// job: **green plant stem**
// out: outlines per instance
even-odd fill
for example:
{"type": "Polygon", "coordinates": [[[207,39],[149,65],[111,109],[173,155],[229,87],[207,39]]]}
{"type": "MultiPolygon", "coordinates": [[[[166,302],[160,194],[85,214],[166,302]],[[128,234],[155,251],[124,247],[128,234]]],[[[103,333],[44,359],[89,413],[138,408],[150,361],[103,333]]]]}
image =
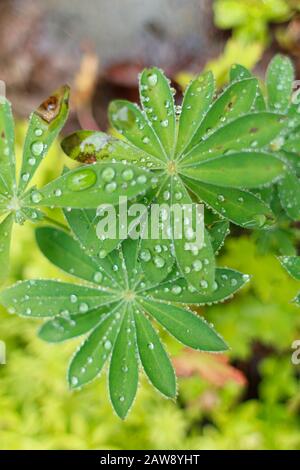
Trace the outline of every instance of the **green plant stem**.
{"type": "Polygon", "coordinates": [[[68,232],[70,232],[70,230],[67,226],[52,218],[48,216],[44,216],[44,220],[45,220],[59,228],[60,228],[68,232]]]}

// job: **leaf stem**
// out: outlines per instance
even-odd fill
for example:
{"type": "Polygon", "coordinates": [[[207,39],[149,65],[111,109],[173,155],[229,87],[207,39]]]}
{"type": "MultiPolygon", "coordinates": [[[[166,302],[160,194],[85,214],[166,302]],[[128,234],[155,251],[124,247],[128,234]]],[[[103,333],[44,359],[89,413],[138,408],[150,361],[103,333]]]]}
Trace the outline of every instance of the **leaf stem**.
{"type": "Polygon", "coordinates": [[[44,217],[44,221],[45,220],[59,228],[64,230],[70,232],[70,230],[65,224],[61,223],[60,222],[56,220],[51,218],[51,217],[45,215],[44,217]]]}

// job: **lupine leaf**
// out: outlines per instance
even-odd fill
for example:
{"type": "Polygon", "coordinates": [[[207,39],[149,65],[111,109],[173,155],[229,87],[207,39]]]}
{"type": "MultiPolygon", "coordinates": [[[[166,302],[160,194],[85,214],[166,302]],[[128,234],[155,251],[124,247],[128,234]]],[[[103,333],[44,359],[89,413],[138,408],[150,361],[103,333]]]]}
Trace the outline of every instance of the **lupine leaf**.
{"type": "Polygon", "coordinates": [[[294,78],[294,71],[292,63],[288,57],[280,55],[276,55],[270,63],[267,70],[266,77],[266,83],[267,87],[269,108],[282,112],[288,108],[290,102],[294,78]]]}
{"type": "Polygon", "coordinates": [[[162,161],[166,160],[166,156],[164,154],[160,143],[152,128],[141,111],[136,105],[124,100],[116,100],[111,103],[109,107],[109,115],[110,121],[114,128],[123,135],[135,146],[143,150],[147,154],[152,155],[162,161]]]}
{"type": "Polygon", "coordinates": [[[292,277],[300,281],[300,257],[294,256],[283,256],[279,258],[281,262],[281,263],[292,277]]]}
{"type": "MultiPolygon", "coordinates": [[[[230,72],[230,80],[231,82],[240,80],[245,78],[249,78],[253,77],[252,73],[246,68],[243,66],[239,64],[235,64],[231,67],[230,72]]],[[[259,87],[258,86],[255,99],[253,104],[253,108],[257,111],[263,111],[267,108],[266,107],[265,101],[262,93],[259,87]]]]}
{"type": "Polygon", "coordinates": [[[72,159],[85,163],[92,163],[98,161],[109,159],[115,159],[118,161],[125,161],[139,166],[146,167],[150,169],[157,168],[161,168],[162,162],[152,155],[147,155],[140,149],[122,140],[117,139],[105,133],[96,131],[80,130],[68,136],[63,140],[61,145],[65,153],[72,159]]]}
{"type": "Polygon", "coordinates": [[[300,180],[290,170],[289,174],[286,174],[284,178],[279,182],[278,189],[280,200],[283,207],[290,218],[296,221],[300,219],[300,180]]]}
{"type": "Polygon", "coordinates": [[[117,284],[112,280],[112,268],[110,273],[110,267],[107,262],[102,262],[98,259],[97,261],[86,254],[77,242],[71,236],[64,232],[51,227],[41,227],[36,230],[36,237],[38,245],[43,254],[55,265],[67,273],[77,277],[94,283],[105,288],[116,288],[117,284]]]}
{"type": "Polygon", "coordinates": [[[144,272],[148,280],[155,282],[159,282],[165,278],[171,270],[175,260],[171,250],[172,240],[170,231],[171,229],[170,210],[171,180],[169,177],[163,186],[154,201],[155,204],[159,205],[162,210],[160,214],[160,224],[157,224],[153,212],[150,213],[148,217],[148,234],[144,228],[144,237],[141,242],[140,253],[140,261],[144,272]],[[152,231],[160,227],[158,236],[152,231]]]}
{"type": "Polygon", "coordinates": [[[174,248],[177,264],[183,276],[192,285],[198,290],[210,292],[213,286],[215,271],[215,262],[214,255],[209,236],[204,226],[201,227],[200,215],[197,207],[192,201],[183,184],[178,178],[174,178],[172,190],[172,207],[175,207],[176,202],[181,204],[180,208],[184,209],[179,215],[180,221],[177,221],[177,216],[172,212],[172,228],[174,235],[174,248]],[[183,227],[182,233],[175,237],[177,225],[183,227]],[[185,211],[192,211],[186,216],[185,211]],[[202,229],[203,233],[199,233],[202,229]]]}
{"type": "Polygon", "coordinates": [[[120,195],[121,196],[126,192],[127,197],[131,198],[139,194],[143,193],[150,184],[151,175],[146,171],[131,165],[127,165],[120,163],[95,163],[97,164],[83,166],[78,169],[72,170],[55,180],[49,183],[44,187],[38,191],[34,191],[25,197],[25,201],[28,205],[36,207],[48,205],[55,207],[96,208],[105,201],[105,204],[118,204],[120,195]],[[130,168],[134,174],[132,181],[128,184],[124,175],[130,168]]]}
{"type": "Polygon", "coordinates": [[[1,170],[0,175],[0,193],[5,196],[12,195],[13,186],[16,184],[15,178],[15,164],[14,141],[14,123],[11,109],[11,105],[7,99],[3,96],[0,96],[0,166],[1,170]]]}
{"type": "Polygon", "coordinates": [[[229,222],[227,221],[222,220],[214,223],[213,224],[209,229],[209,234],[214,252],[214,253],[218,253],[218,252],[222,247],[224,243],[226,236],[230,233],[229,226],[229,222]]]}
{"type": "MultiPolygon", "coordinates": [[[[252,78],[233,83],[229,85],[213,104],[206,115],[196,133],[193,140],[193,144],[200,141],[203,136],[212,129],[222,126],[226,121],[231,120],[241,115],[249,112],[255,98],[257,87],[257,79],[252,78]]],[[[189,149],[193,147],[192,143],[188,148],[189,149]]]]}
{"type": "Polygon", "coordinates": [[[6,279],[9,269],[9,255],[11,238],[11,234],[13,221],[13,215],[8,215],[0,224],[0,284],[6,279]]]}
{"type": "Polygon", "coordinates": [[[24,145],[19,187],[19,194],[24,191],[49,149],[52,143],[64,125],[68,115],[68,103],[70,90],[68,86],[66,85],[53,92],[37,109],[30,117],[29,125],[24,145]]]}
{"type": "Polygon", "coordinates": [[[182,105],[182,110],[180,115],[178,136],[177,141],[176,152],[178,155],[182,153],[188,144],[194,145],[198,142],[196,137],[198,129],[204,117],[207,112],[212,101],[215,88],[214,78],[212,72],[205,72],[197,77],[190,83],[185,92],[182,105]]]}
{"type": "Polygon", "coordinates": [[[238,189],[221,187],[202,183],[201,184],[191,179],[184,179],[189,188],[202,200],[222,217],[224,217],[236,224],[248,228],[259,228],[266,224],[267,219],[272,219],[272,213],[270,208],[259,198],[249,192],[238,189]]]}
{"type": "Polygon", "coordinates": [[[72,359],[68,371],[68,381],[71,388],[77,388],[82,386],[94,379],[94,378],[100,374],[103,367],[110,355],[120,326],[120,318],[116,318],[121,314],[120,309],[118,309],[109,315],[103,318],[102,322],[94,329],[90,335],[82,344],[72,359]]]}
{"type": "MultiPolygon", "coordinates": [[[[61,342],[84,334],[94,328],[102,320],[104,315],[107,314],[107,306],[98,308],[87,313],[60,316],[45,322],[38,332],[38,336],[43,340],[52,343],[61,342]]],[[[109,309],[114,309],[117,304],[111,304],[109,309]]]]}
{"type": "Polygon", "coordinates": [[[142,105],[148,119],[151,124],[167,155],[172,156],[174,152],[175,137],[176,127],[174,101],[172,92],[167,79],[161,70],[155,67],[144,70],[140,77],[140,97],[142,105]],[[165,106],[161,106],[163,102],[165,106]]]}
{"type": "Polygon", "coordinates": [[[229,152],[247,149],[258,149],[263,147],[270,143],[279,133],[283,128],[287,119],[286,117],[278,114],[267,112],[260,112],[239,117],[226,125],[218,129],[197,145],[188,153],[184,156],[183,165],[189,165],[204,160],[211,159],[229,152]]]}
{"type": "Polygon", "coordinates": [[[152,315],[154,319],[167,329],[173,336],[187,346],[203,351],[220,352],[229,349],[224,341],[204,319],[192,312],[167,303],[148,300],[144,300],[142,303],[143,307],[152,315]]]}
{"type": "Polygon", "coordinates": [[[187,167],[181,170],[182,174],[190,177],[198,181],[210,184],[235,188],[250,188],[257,187],[272,183],[282,176],[285,170],[285,165],[283,161],[269,153],[254,151],[248,151],[246,152],[239,152],[221,156],[193,166],[189,168],[187,167]]]}
{"type": "Polygon", "coordinates": [[[66,283],[56,281],[32,280],[20,282],[0,293],[0,302],[7,308],[17,312],[20,316],[37,317],[50,317],[66,313],[72,314],[81,313],[85,313],[113,300],[112,296],[97,289],[66,283]]]}
{"type": "Polygon", "coordinates": [[[176,277],[170,280],[166,279],[167,280],[158,286],[151,289],[147,290],[147,294],[159,300],[184,303],[189,304],[203,305],[223,301],[230,297],[245,285],[249,280],[249,276],[228,268],[216,268],[216,278],[214,288],[212,293],[206,295],[197,291],[197,290],[187,283],[185,279],[176,277]]]}
{"type": "Polygon", "coordinates": [[[138,367],[135,332],[133,325],[133,315],[130,308],[128,307],[123,319],[121,327],[115,342],[112,354],[109,371],[109,389],[111,401],[116,412],[120,418],[124,419],[132,405],[137,392],[138,382],[138,367]]]}
{"type": "Polygon", "coordinates": [[[169,358],[159,339],[159,338],[149,320],[140,312],[134,312],[134,316],[136,328],[138,350],[140,359],[144,370],[150,381],[153,385],[156,388],[164,395],[172,398],[176,396],[176,378],[174,370],[169,358]]]}

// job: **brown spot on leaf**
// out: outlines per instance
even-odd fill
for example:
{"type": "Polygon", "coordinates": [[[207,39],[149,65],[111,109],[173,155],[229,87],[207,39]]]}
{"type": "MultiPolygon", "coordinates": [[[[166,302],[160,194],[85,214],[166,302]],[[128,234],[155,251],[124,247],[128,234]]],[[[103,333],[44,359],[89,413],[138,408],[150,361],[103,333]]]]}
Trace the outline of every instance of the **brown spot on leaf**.
{"type": "Polygon", "coordinates": [[[254,127],[250,129],[250,133],[253,134],[257,132],[258,130],[258,128],[254,127]]]}
{"type": "Polygon", "coordinates": [[[66,85],[60,88],[49,97],[37,108],[36,113],[39,116],[48,123],[51,123],[59,114],[62,104],[68,102],[68,91],[69,89],[66,85]]]}

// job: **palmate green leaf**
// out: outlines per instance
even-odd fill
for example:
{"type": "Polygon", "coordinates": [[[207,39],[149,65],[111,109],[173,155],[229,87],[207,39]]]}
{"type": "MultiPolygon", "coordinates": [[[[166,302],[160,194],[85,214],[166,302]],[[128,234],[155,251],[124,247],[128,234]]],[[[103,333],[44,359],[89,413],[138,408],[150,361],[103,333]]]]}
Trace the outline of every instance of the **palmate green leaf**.
{"type": "Polygon", "coordinates": [[[287,120],[286,116],[268,112],[258,112],[239,117],[233,121],[215,131],[184,155],[180,166],[195,164],[222,155],[229,154],[234,151],[250,149],[259,149],[264,147],[270,143],[280,132],[284,127],[287,120]]]}
{"type": "MultiPolygon", "coordinates": [[[[270,216],[270,209],[257,198],[242,191],[246,188],[273,184],[286,170],[285,164],[273,153],[275,145],[274,141],[286,126],[289,118],[285,115],[266,111],[259,112],[258,97],[262,98],[257,79],[253,77],[244,78],[236,76],[226,89],[213,101],[214,81],[210,72],[196,78],[187,89],[179,115],[177,136],[173,131],[174,115],[172,92],[164,75],[157,68],[144,71],[140,84],[140,94],[144,113],[136,105],[122,100],[114,101],[109,109],[110,122],[124,137],[118,141],[96,133],[71,135],[63,145],[68,155],[79,160],[92,161],[104,158],[111,161],[132,162],[150,171],[158,181],[156,193],[164,192],[163,188],[168,178],[172,187],[175,178],[190,191],[185,175],[198,177],[201,195],[197,191],[193,192],[196,203],[197,197],[224,218],[246,227],[260,227],[270,216]],[[219,188],[227,185],[233,192],[226,191],[226,198],[233,199],[231,205],[220,203],[216,198],[221,194],[219,188]],[[234,198],[245,200],[239,212],[234,198]],[[200,167],[201,162],[205,163],[202,174],[200,167]],[[124,149],[127,144],[128,150],[128,160],[124,149]],[[234,155],[242,157],[235,160],[234,155]]],[[[155,199],[150,197],[149,210],[155,199]]]]}
{"type": "Polygon", "coordinates": [[[300,281],[300,257],[296,256],[283,256],[279,258],[282,265],[288,272],[293,278],[300,281]]]}
{"type": "Polygon", "coordinates": [[[190,83],[185,92],[182,106],[182,110],[180,115],[178,135],[176,149],[176,154],[179,155],[184,151],[188,144],[192,145],[197,142],[197,138],[195,136],[200,125],[209,108],[212,101],[215,89],[215,84],[213,74],[210,72],[206,72],[196,77],[191,83],[190,83]]]}
{"type": "Polygon", "coordinates": [[[189,178],[185,178],[185,182],[191,191],[197,195],[200,200],[205,201],[206,204],[221,216],[231,221],[236,224],[246,228],[261,228],[268,220],[272,220],[273,216],[272,212],[268,205],[262,200],[250,192],[243,190],[216,186],[197,182],[189,178]]]}
{"type": "Polygon", "coordinates": [[[69,96],[70,92],[69,87],[65,85],[52,93],[36,110],[31,116],[25,141],[23,150],[23,154],[19,186],[18,190],[20,195],[23,193],[38,167],[48,151],[52,143],[64,125],[68,115],[69,105],[69,96]]]}
{"type": "Polygon", "coordinates": [[[281,112],[286,111],[290,103],[293,86],[294,76],[294,71],[293,66],[289,58],[278,54],[273,58],[268,67],[266,75],[266,83],[268,95],[268,105],[270,109],[273,109],[281,112]]]}
{"type": "Polygon", "coordinates": [[[155,156],[158,160],[165,161],[166,159],[162,146],[156,135],[141,111],[138,106],[124,100],[116,100],[111,103],[109,107],[109,119],[118,132],[125,136],[133,145],[141,149],[147,154],[155,156]]]}
{"type": "Polygon", "coordinates": [[[0,293],[0,303],[13,313],[17,311],[19,315],[31,317],[51,317],[62,314],[68,315],[69,314],[85,313],[96,308],[113,301],[112,295],[98,289],[60,282],[58,281],[31,280],[20,282],[0,293]]]}
{"type": "Polygon", "coordinates": [[[136,326],[137,343],[139,355],[143,368],[153,386],[159,390],[164,395],[173,399],[176,395],[176,378],[174,370],[169,358],[165,350],[160,341],[158,336],[150,322],[138,309],[134,312],[135,328],[136,326]]]}
{"type": "Polygon", "coordinates": [[[111,313],[103,318],[101,322],[92,332],[82,344],[72,359],[68,371],[68,380],[70,387],[74,389],[82,386],[91,381],[101,373],[104,365],[109,357],[120,327],[120,320],[124,310],[124,306],[122,307],[118,306],[111,313]]]}
{"type": "Polygon", "coordinates": [[[162,145],[167,155],[172,155],[174,152],[176,126],[175,109],[173,95],[167,79],[161,70],[155,67],[144,70],[140,76],[140,84],[139,88],[140,92],[140,98],[143,109],[152,125],[154,131],[162,145]],[[164,102],[164,106],[160,105],[164,102]]]}
{"type": "Polygon", "coordinates": [[[11,239],[11,235],[12,229],[13,219],[12,215],[8,215],[0,224],[0,284],[6,279],[9,269],[9,255],[11,239]]]}
{"type": "Polygon", "coordinates": [[[0,96],[0,166],[1,170],[0,175],[0,194],[5,197],[13,194],[14,187],[16,183],[15,178],[15,163],[14,140],[14,123],[11,109],[11,105],[7,99],[3,96],[0,96]]]}
{"type": "Polygon", "coordinates": [[[129,411],[132,405],[137,392],[138,382],[138,364],[135,331],[133,327],[134,319],[131,306],[127,306],[118,335],[113,348],[109,371],[109,386],[110,398],[114,408],[120,418],[124,419],[129,411]]]}
{"type": "Polygon", "coordinates": [[[269,153],[253,151],[232,153],[218,157],[190,167],[185,166],[181,171],[182,174],[198,181],[215,185],[236,188],[251,188],[273,183],[284,175],[285,167],[285,163],[275,156],[269,153]]]}
{"type": "Polygon", "coordinates": [[[120,163],[97,163],[93,165],[87,165],[68,172],[39,190],[35,190],[29,194],[24,198],[24,203],[34,207],[48,206],[57,207],[88,208],[95,208],[102,204],[119,204],[119,197],[126,193],[128,198],[132,198],[139,194],[144,193],[151,183],[151,174],[144,170],[131,165],[127,165],[120,163]],[[132,178],[128,183],[126,174],[130,170],[133,174],[132,178]]]}
{"type": "Polygon", "coordinates": [[[199,292],[192,286],[187,283],[186,280],[177,276],[167,278],[166,281],[155,287],[153,287],[147,291],[150,297],[171,302],[179,302],[185,304],[205,305],[223,301],[229,298],[244,286],[249,280],[249,276],[228,268],[217,268],[215,282],[213,292],[209,294],[204,294],[199,292]]]}
{"type": "Polygon", "coordinates": [[[296,221],[300,220],[300,181],[298,177],[291,171],[279,182],[278,188],[278,192],[281,203],[288,216],[292,219],[296,221]]]}
{"type": "MultiPolygon", "coordinates": [[[[118,416],[124,419],[133,403],[137,389],[139,360],[152,384],[167,397],[176,397],[176,377],[170,360],[152,324],[152,319],[164,326],[171,334],[190,346],[199,349],[219,351],[226,348],[225,342],[203,320],[178,305],[186,303],[209,304],[229,297],[245,284],[248,277],[228,268],[217,269],[217,279],[211,292],[200,293],[183,278],[175,266],[164,283],[151,282],[146,277],[139,260],[140,240],[125,240],[120,247],[109,254],[103,259],[90,255],[89,248],[72,239],[66,232],[48,227],[37,229],[38,244],[46,257],[63,270],[89,282],[89,286],[48,280],[32,280],[19,283],[3,291],[0,295],[0,303],[8,309],[10,313],[16,313],[22,316],[48,318],[39,331],[39,337],[51,343],[56,343],[84,335],[83,342],[71,361],[68,373],[68,381],[72,389],[80,388],[98,376],[107,362],[109,367],[108,380],[112,404],[118,416]],[[94,269],[104,277],[93,277],[94,269]],[[192,331],[186,326],[185,322],[191,325],[192,331]],[[106,285],[106,275],[111,285],[106,285]]],[[[79,224],[86,224],[83,219],[78,221],[78,231],[82,231],[79,224]]]]}
{"type": "Polygon", "coordinates": [[[174,306],[167,303],[154,301],[155,300],[143,300],[141,303],[146,310],[164,327],[177,339],[185,345],[197,350],[213,352],[222,352],[227,350],[228,348],[224,341],[206,321],[191,311],[174,306]]]}

